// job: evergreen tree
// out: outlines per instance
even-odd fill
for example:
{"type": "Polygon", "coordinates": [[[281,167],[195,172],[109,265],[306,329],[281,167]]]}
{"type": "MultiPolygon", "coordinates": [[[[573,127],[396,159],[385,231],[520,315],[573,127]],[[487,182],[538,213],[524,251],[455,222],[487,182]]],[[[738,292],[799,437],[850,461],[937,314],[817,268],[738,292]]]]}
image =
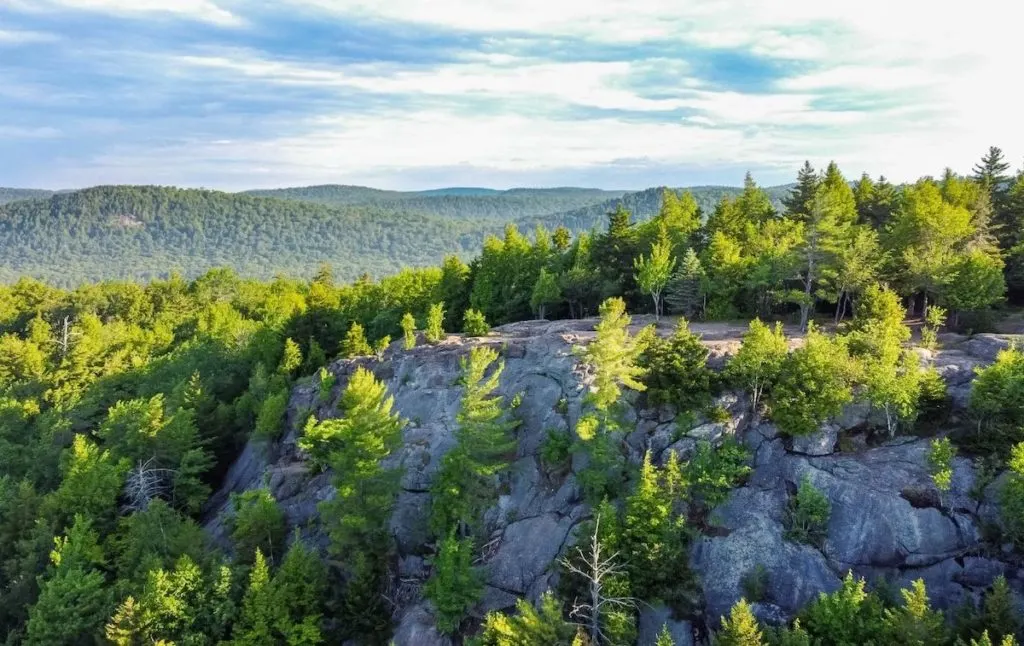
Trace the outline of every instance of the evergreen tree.
{"type": "Polygon", "coordinates": [[[770,400],[771,417],[783,432],[792,435],[804,435],[816,432],[824,421],[840,413],[843,406],[853,399],[848,371],[849,358],[847,350],[841,342],[829,339],[812,326],[805,337],[805,344],[788,355],[782,365],[779,377],[772,389],[770,400]]]}
{"type": "Polygon", "coordinates": [[[275,625],[279,622],[280,611],[271,579],[268,565],[261,551],[257,548],[247,587],[243,597],[240,615],[234,626],[232,644],[236,646],[270,646],[275,643],[275,625]]]}
{"type": "Polygon", "coordinates": [[[485,616],[484,623],[479,640],[479,646],[570,646],[576,633],[574,626],[563,619],[562,603],[549,591],[542,595],[536,609],[523,599],[516,599],[516,614],[512,616],[497,612],[490,612],[485,616]]]}
{"type": "Polygon", "coordinates": [[[556,278],[552,273],[548,272],[546,268],[541,268],[536,282],[533,287],[530,303],[539,320],[545,319],[547,307],[556,304],[561,301],[562,297],[556,278]]]}
{"type": "Polygon", "coordinates": [[[112,598],[101,569],[103,562],[103,553],[98,544],[98,538],[88,518],[77,514],[66,536],[54,539],[55,547],[50,556],[52,565],[47,574],[39,578],[40,591],[38,599],[29,613],[24,644],[32,646],[74,645],[94,643],[112,608],[112,598]]]}
{"type": "Polygon", "coordinates": [[[590,396],[591,401],[598,410],[606,411],[619,400],[622,386],[635,390],[641,391],[646,388],[639,380],[644,374],[645,370],[637,365],[637,360],[643,349],[629,333],[630,317],[626,314],[624,300],[617,298],[611,298],[602,303],[600,310],[600,322],[596,325],[596,337],[582,352],[585,361],[595,368],[595,377],[590,396]]]}
{"type": "Polygon", "coordinates": [[[464,315],[463,326],[463,330],[466,336],[475,337],[481,337],[485,336],[490,332],[490,328],[482,312],[472,309],[467,309],[464,315]]]}
{"type": "Polygon", "coordinates": [[[788,215],[797,219],[802,219],[810,216],[813,201],[818,189],[821,179],[808,160],[798,172],[796,184],[791,190],[789,196],[783,200],[788,215]]]}
{"type": "Polygon", "coordinates": [[[264,488],[260,488],[233,495],[232,502],[235,509],[235,514],[231,524],[232,536],[238,556],[245,562],[249,562],[257,551],[268,556],[273,561],[275,554],[280,555],[286,532],[284,515],[270,491],[264,488]]]}
{"type": "Polygon", "coordinates": [[[665,300],[672,312],[692,320],[701,311],[702,307],[704,272],[699,257],[692,248],[688,248],[684,254],[682,260],[666,286],[665,300]]]}
{"type": "Polygon", "coordinates": [[[438,552],[432,563],[432,573],[424,588],[424,595],[433,603],[436,613],[437,628],[444,634],[454,634],[470,610],[479,600],[482,589],[482,585],[479,574],[472,565],[472,539],[459,539],[453,530],[439,545],[438,552]]]}
{"type": "Polygon", "coordinates": [[[875,199],[875,183],[865,171],[853,189],[859,223],[863,224],[871,222],[871,208],[875,199]]]}
{"type": "Polygon", "coordinates": [[[1010,178],[1006,173],[1010,166],[1004,159],[1002,149],[993,146],[989,148],[988,152],[984,155],[979,163],[973,167],[974,179],[984,186],[990,192],[1001,191],[1010,178]]]}
{"type": "Polygon", "coordinates": [[[877,597],[866,592],[864,579],[854,579],[852,572],[848,572],[839,589],[829,594],[822,593],[801,612],[801,622],[810,634],[822,642],[836,646],[859,646],[870,643],[875,643],[883,633],[883,608],[877,597]]]}
{"type": "Polygon", "coordinates": [[[765,641],[749,605],[745,599],[741,599],[732,607],[729,618],[722,617],[722,626],[720,631],[716,633],[714,642],[716,646],[765,646],[765,641]]]}
{"type": "Polygon", "coordinates": [[[403,342],[405,350],[412,350],[416,345],[416,337],[415,335],[416,323],[415,319],[411,313],[407,312],[402,317],[401,326],[403,333],[403,342]]]}
{"type": "Polygon", "coordinates": [[[284,343],[281,360],[278,366],[278,372],[287,377],[291,377],[302,364],[302,357],[301,350],[298,344],[290,338],[286,338],[284,343]]]}
{"type": "Polygon", "coordinates": [[[445,333],[443,325],[445,312],[443,303],[435,303],[431,305],[427,315],[426,326],[424,334],[428,343],[436,344],[442,341],[445,337],[445,333]]]}
{"type": "Polygon", "coordinates": [[[940,493],[948,491],[951,487],[953,474],[952,467],[952,461],[956,454],[956,449],[947,437],[933,439],[930,444],[927,459],[933,482],[940,493]]]}
{"type": "Polygon", "coordinates": [[[671,256],[671,245],[667,237],[666,229],[662,228],[657,241],[652,245],[650,256],[646,257],[642,255],[634,260],[635,278],[640,289],[651,297],[653,301],[656,320],[660,319],[662,311],[662,300],[661,295],[671,276],[676,264],[676,259],[671,256]]]}
{"type": "Polygon", "coordinates": [[[556,250],[560,252],[564,252],[569,249],[571,242],[571,233],[567,227],[560,225],[555,230],[552,236],[552,240],[556,250]]]}
{"type": "Polygon", "coordinates": [[[364,328],[360,323],[354,322],[351,325],[343,343],[341,351],[343,357],[352,358],[371,355],[372,349],[369,344],[366,337],[364,328]]]}
{"type": "Polygon", "coordinates": [[[885,609],[883,617],[883,622],[886,638],[886,643],[919,646],[927,646],[933,644],[946,644],[948,638],[943,613],[931,609],[923,580],[916,579],[909,590],[902,590],[903,607],[885,609]]]}

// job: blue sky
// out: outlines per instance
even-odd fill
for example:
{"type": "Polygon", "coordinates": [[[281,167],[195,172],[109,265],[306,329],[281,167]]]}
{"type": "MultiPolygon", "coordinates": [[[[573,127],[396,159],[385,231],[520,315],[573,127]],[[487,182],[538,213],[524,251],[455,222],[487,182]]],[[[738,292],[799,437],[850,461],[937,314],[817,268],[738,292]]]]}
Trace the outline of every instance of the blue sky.
{"type": "Polygon", "coordinates": [[[991,0],[963,3],[865,0],[859,3],[799,0],[771,4],[760,0],[390,0],[0,0],[0,185],[58,189],[108,183],[152,183],[236,189],[343,182],[398,189],[477,185],[493,187],[579,185],[629,189],[655,185],[738,184],[748,168],[764,185],[790,181],[804,158],[819,166],[834,158],[851,178],[864,170],[900,181],[940,172],[945,165],[965,172],[990,144],[1002,146],[1016,166],[1024,153],[1024,128],[1019,123],[1016,27],[1024,12],[1013,4],[991,0]]]}

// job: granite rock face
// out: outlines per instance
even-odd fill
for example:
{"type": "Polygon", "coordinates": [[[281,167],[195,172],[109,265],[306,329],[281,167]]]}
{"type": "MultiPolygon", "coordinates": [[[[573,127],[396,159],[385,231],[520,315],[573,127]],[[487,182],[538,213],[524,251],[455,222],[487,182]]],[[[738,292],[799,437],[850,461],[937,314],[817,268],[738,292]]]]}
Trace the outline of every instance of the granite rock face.
{"type": "MultiPolygon", "coordinates": [[[[744,393],[725,392],[715,402],[729,417],[712,420],[666,407],[647,409],[634,397],[621,447],[628,460],[638,464],[649,450],[656,461],[664,461],[672,451],[685,460],[701,441],[716,443],[733,436],[751,448],[754,471],[707,520],[711,528],[691,544],[691,565],[703,585],[704,609],[689,617],[673,617],[666,608],[645,608],[638,619],[641,645],[666,624],[679,644],[694,643],[694,628],[715,625],[742,593],[743,574],[760,565],[768,571],[767,596],[754,607],[769,620],[783,621],[820,593],[834,590],[848,569],[871,580],[883,578],[899,585],[924,577],[935,605],[949,608],[984,589],[998,574],[1005,574],[1018,591],[1024,586],[1024,575],[984,550],[980,534],[981,522],[998,517],[992,484],[980,503],[969,496],[975,480],[974,468],[966,459],[956,459],[953,489],[940,497],[932,485],[924,458],[929,441],[900,438],[870,449],[856,434],[873,423],[871,407],[856,402],[810,438],[788,439],[752,411],[744,393]],[[825,542],[814,546],[795,543],[786,538],[787,507],[798,484],[805,477],[828,496],[833,508],[825,542]]],[[[266,485],[282,507],[289,525],[300,529],[303,540],[325,550],[328,541],[319,528],[318,504],[334,495],[329,472],[313,471],[296,442],[309,412],[321,419],[336,416],[340,395],[356,366],[365,366],[386,382],[397,412],[407,420],[401,448],[388,461],[402,469],[401,489],[390,525],[398,549],[396,574],[407,591],[395,611],[395,645],[446,645],[452,642],[435,630],[430,604],[420,599],[417,589],[428,576],[432,546],[428,523],[432,483],[445,453],[455,445],[456,414],[460,403],[460,361],[475,346],[497,348],[505,365],[498,392],[515,406],[517,450],[502,480],[498,500],[485,517],[489,538],[480,563],[486,591],[476,614],[512,607],[518,597],[534,600],[557,583],[557,561],[573,543],[581,523],[590,517],[575,476],[582,463],[578,458],[561,465],[544,464],[540,454],[549,436],[568,435],[578,419],[592,376],[572,350],[594,338],[592,320],[526,322],[499,327],[487,338],[450,337],[440,344],[404,351],[395,343],[380,359],[338,360],[328,368],[338,379],[332,392],[321,396],[312,380],[294,387],[281,440],[269,445],[248,444],[242,451],[207,508],[205,527],[214,539],[230,550],[226,529],[232,493],[266,485]]],[[[965,406],[975,368],[991,362],[1003,341],[978,337],[926,355],[949,385],[955,406],[965,406]]],[[[741,330],[708,324],[706,339],[718,368],[736,351],[741,330]]],[[[658,333],[672,333],[663,323],[658,333]]]]}

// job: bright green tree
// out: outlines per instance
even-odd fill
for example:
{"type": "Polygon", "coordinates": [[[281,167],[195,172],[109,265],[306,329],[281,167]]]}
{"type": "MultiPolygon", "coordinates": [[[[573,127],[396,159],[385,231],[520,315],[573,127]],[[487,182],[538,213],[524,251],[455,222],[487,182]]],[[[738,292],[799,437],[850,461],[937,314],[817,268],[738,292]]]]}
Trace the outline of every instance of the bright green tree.
{"type": "Polygon", "coordinates": [[[426,326],[424,334],[428,343],[436,344],[443,340],[445,336],[443,324],[445,312],[443,303],[435,303],[430,306],[427,316],[426,326]]]}
{"type": "Polygon", "coordinates": [[[410,350],[416,347],[416,338],[415,334],[416,326],[416,321],[414,317],[411,313],[407,312],[402,317],[401,326],[403,333],[403,342],[405,350],[410,350]]]}
{"type": "Polygon", "coordinates": [[[883,617],[883,622],[887,643],[923,646],[948,643],[948,636],[943,613],[931,609],[923,579],[917,579],[912,583],[911,588],[902,590],[903,603],[901,607],[885,609],[883,617]]]}
{"type": "Polygon", "coordinates": [[[231,524],[232,528],[232,539],[239,557],[247,563],[252,559],[257,551],[268,556],[272,560],[281,553],[286,531],[284,515],[270,491],[264,487],[233,495],[232,501],[235,511],[231,524]]]}
{"type": "Polygon", "coordinates": [[[654,405],[665,403],[673,404],[680,410],[698,410],[706,406],[710,400],[712,383],[714,375],[707,365],[708,350],[699,336],[690,331],[687,320],[680,317],[673,335],[667,339],[656,337],[649,342],[639,360],[647,371],[644,377],[649,402],[654,405]]]}
{"type": "Polygon", "coordinates": [[[824,421],[840,413],[844,405],[853,400],[848,371],[849,357],[845,345],[838,340],[830,339],[811,326],[808,330],[804,345],[790,353],[783,363],[779,377],[772,390],[770,401],[771,416],[783,432],[792,435],[805,435],[816,432],[824,421]]]}
{"type": "Polygon", "coordinates": [[[663,309],[662,294],[675,268],[677,260],[672,256],[672,245],[668,238],[667,231],[662,228],[656,241],[652,244],[650,256],[641,256],[634,260],[635,279],[640,289],[652,298],[656,320],[660,318],[663,309]]]}
{"type": "Polygon", "coordinates": [[[436,612],[436,621],[438,629],[445,634],[454,634],[472,607],[479,601],[482,590],[480,575],[472,565],[473,544],[470,538],[459,539],[453,530],[439,545],[438,552],[432,563],[432,573],[424,588],[424,594],[434,605],[436,612]]]}
{"type": "Polygon", "coordinates": [[[750,607],[745,599],[740,599],[732,608],[728,618],[722,617],[722,625],[720,630],[716,633],[714,642],[716,646],[764,646],[766,642],[750,607]]]}
{"type": "Polygon", "coordinates": [[[301,350],[298,344],[290,338],[285,338],[281,360],[278,365],[278,372],[286,376],[291,376],[302,364],[302,355],[301,350]]]}
{"type": "Polygon", "coordinates": [[[1013,446],[1008,462],[1009,476],[1005,483],[1001,492],[1001,517],[1008,536],[1018,545],[1024,545],[1024,441],[1013,446]]]}
{"type": "Polygon", "coordinates": [[[947,436],[931,440],[927,456],[927,460],[932,479],[937,489],[941,492],[947,492],[951,487],[953,474],[952,461],[956,454],[956,450],[947,436]]]}
{"type": "Polygon", "coordinates": [[[752,408],[756,411],[764,395],[769,393],[779,377],[789,350],[787,341],[779,322],[773,328],[755,318],[750,322],[748,331],[744,334],[741,345],[737,353],[727,365],[725,373],[731,382],[746,389],[750,393],[752,408]]]}
{"type": "Polygon", "coordinates": [[[646,389],[640,380],[644,374],[644,369],[637,364],[637,360],[643,349],[630,334],[628,328],[632,319],[626,314],[625,302],[619,298],[610,298],[600,305],[600,320],[596,327],[596,337],[582,352],[583,359],[595,368],[595,377],[590,396],[593,405],[600,411],[606,411],[620,399],[622,386],[639,392],[646,389]]]}
{"type": "Polygon", "coordinates": [[[562,603],[550,592],[545,592],[541,597],[537,607],[520,598],[516,600],[516,615],[509,615],[499,612],[490,612],[485,616],[484,623],[479,640],[479,646],[571,646],[576,632],[575,626],[563,619],[562,603]]]}
{"type": "Polygon", "coordinates": [[[347,333],[341,349],[342,357],[351,358],[372,355],[372,349],[367,340],[364,328],[359,322],[353,322],[350,327],[347,333]]]}
{"type": "Polygon", "coordinates": [[[463,330],[466,335],[472,337],[483,337],[488,335],[490,331],[490,327],[481,311],[470,308],[465,311],[463,322],[463,330]]]}
{"type": "Polygon", "coordinates": [[[831,504],[827,496],[812,484],[809,477],[805,475],[798,486],[796,495],[791,499],[787,515],[787,529],[786,536],[792,540],[819,546],[823,543],[827,533],[827,528],[831,512],[831,504]]]}
{"type": "Polygon", "coordinates": [[[839,589],[829,594],[820,593],[817,599],[808,604],[801,613],[801,622],[812,636],[824,643],[836,646],[859,646],[870,643],[876,643],[883,631],[883,608],[878,598],[865,590],[865,580],[855,579],[852,572],[848,572],[839,589]]]}
{"type": "Polygon", "coordinates": [[[559,303],[562,299],[562,295],[555,276],[545,268],[541,268],[531,294],[530,304],[538,319],[544,319],[547,311],[547,307],[559,303]]]}

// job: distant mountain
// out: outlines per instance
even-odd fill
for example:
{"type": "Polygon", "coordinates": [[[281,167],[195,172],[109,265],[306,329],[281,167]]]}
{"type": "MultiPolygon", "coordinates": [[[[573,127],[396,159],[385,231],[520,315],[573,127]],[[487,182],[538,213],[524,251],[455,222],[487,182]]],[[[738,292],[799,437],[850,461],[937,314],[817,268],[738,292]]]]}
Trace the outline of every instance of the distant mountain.
{"type": "Polygon", "coordinates": [[[177,269],[190,277],[216,266],[230,266],[245,275],[267,278],[281,272],[298,276],[310,276],[320,262],[331,262],[339,279],[352,279],[363,273],[380,276],[404,267],[437,264],[447,252],[468,255],[478,252],[484,234],[501,231],[502,221],[473,221],[419,214],[374,206],[326,206],[307,202],[280,200],[212,191],[149,186],[107,186],[54,195],[47,199],[14,202],[0,206],[0,281],[7,282],[26,274],[46,279],[62,286],[93,280],[117,278],[149,279],[164,276],[177,269]]]}
{"type": "Polygon", "coordinates": [[[0,205],[15,201],[21,200],[47,198],[54,194],[53,191],[34,189],[28,189],[8,188],[0,187],[0,205]]]}
{"type": "Polygon", "coordinates": [[[370,206],[384,206],[407,212],[462,220],[493,219],[508,221],[566,211],[601,203],[609,199],[621,197],[625,192],[571,187],[544,189],[522,188],[503,191],[474,188],[444,188],[418,192],[385,191],[363,187],[339,185],[317,186],[248,191],[246,195],[316,203],[331,206],[351,205],[370,206]]]}

